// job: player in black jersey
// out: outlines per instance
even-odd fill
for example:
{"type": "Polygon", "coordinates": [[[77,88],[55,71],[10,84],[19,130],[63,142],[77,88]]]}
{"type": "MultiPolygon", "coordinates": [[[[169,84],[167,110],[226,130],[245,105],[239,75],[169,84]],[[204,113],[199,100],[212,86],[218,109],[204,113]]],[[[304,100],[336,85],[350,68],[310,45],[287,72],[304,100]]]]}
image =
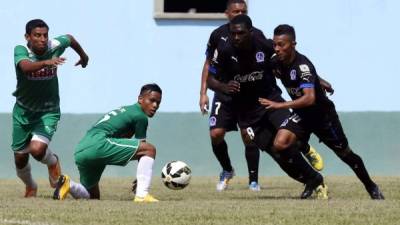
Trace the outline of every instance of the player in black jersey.
{"type": "Polygon", "coordinates": [[[270,58],[274,53],[271,40],[267,40],[253,35],[252,28],[252,23],[249,17],[245,15],[238,15],[232,19],[229,26],[230,34],[228,41],[218,46],[218,56],[213,60],[209,70],[210,74],[207,80],[209,87],[213,90],[223,93],[231,98],[232,110],[236,113],[239,126],[242,130],[246,130],[250,139],[261,149],[270,154],[286,173],[293,178],[306,184],[306,188],[300,197],[305,198],[310,198],[315,188],[320,197],[327,198],[327,195],[322,176],[309,165],[302,156],[298,149],[288,149],[277,154],[271,151],[271,145],[276,132],[283,121],[290,115],[290,111],[286,109],[282,110],[267,110],[258,101],[259,97],[269,98],[279,102],[285,101],[281,96],[281,92],[272,73],[272,67],[270,58]]]}
{"type": "MultiPolygon", "coordinates": [[[[224,139],[225,133],[231,131],[237,131],[237,115],[233,109],[231,97],[223,93],[216,91],[214,97],[212,104],[209,123],[210,127],[210,134],[213,151],[223,170],[220,175],[220,179],[217,185],[217,190],[221,191],[226,189],[229,181],[233,176],[234,172],[229,157],[227,144],[224,139]]],[[[209,102],[207,92],[207,79],[210,62],[214,59],[218,58],[218,46],[223,45],[229,40],[229,22],[212,31],[207,45],[206,58],[203,69],[202,74],[199,105],[203,114],[207,113],[209,102]]],[[[246,130],[241,130],[242,139],[245,145],[245,154],[248,166],[249,180],[249,189],[256,191],[261,189],[258,183],[259,153],[259,149],[246,138],[247,134],[246,130]]],[[[238,15],[247,14],[247,6],[245,0],[229,0],[227,3],[226,15],[229,20],[238,15]]],[[[322,170],[323,166],[323,161],[319,154],[311,146],[305,146],[302,150],[303,153],[316,170],[322,170]]],[[[252,35],[262,39],[266,40],[264,33],[253,26],[252,35]]]]}
{"type": "Polygon", "coordinates": [[[365,167],[362,158],[353,152],[349,146],[348,141],[344,133],[333,102],[329,100],[320,86],[318,77],[314,66],[308,58],[296,51],[295,47],[296,45],[295,31],[293,27],[288,25],[280,25],[274,29],[274,48],[278,59],[277,74],[286,88],[292,100],[287,102],[278,102],[274,100],[262,98],[258,101],[268,109],[293,109],[292,115],[283,123],[274,140],[274,148],[280,151],[290,148],[298,139],[307,143],[312,132],[325,144],[336,153],[339,158],[348,165],[349,165],[364,185],[372,199],[384,199],[383,195],[376,184],[372,181],[365,167]]]}

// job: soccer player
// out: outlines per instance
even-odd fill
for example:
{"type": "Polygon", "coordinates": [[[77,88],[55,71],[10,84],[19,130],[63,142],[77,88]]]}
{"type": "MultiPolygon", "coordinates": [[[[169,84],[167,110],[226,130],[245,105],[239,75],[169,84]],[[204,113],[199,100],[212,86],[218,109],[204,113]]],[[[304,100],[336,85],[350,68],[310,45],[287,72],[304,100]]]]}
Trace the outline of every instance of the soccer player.
{"type": "Polygon", "coordinates": [[[96,123],[87,133],[78,145],[74,153],[75,161],[79,171],[81,184],[72,181],[68,175],[61,175],[58,181],[56,189],[53,196],[53,199],[64,200],[69,192],[74,198],[93,199],[100,199],[99,181],[104,170],[107,165],[112,165],[125,166],[130,160],[138,160],[137,173],[137,182],[135,202],[158,202],[158,200],[148,193],[152,176],[152,170],[156,153],[156,147],[145,141],[148,123],[148,117],[153,117],[160,105],[162,96],[162,91],[157,84],[146,84],[141,88],[137,103],[130,105],[121,107],[106,114],[100,119],[96,123]]]}
{"type": "Polygon", "coordinates": [[[316,69],[308,58],[296,51],[296,40],[295,31],[293,27],[289,25],[278,25],[274,31],[274,49],[278,58],[279,63],[278,65],[279,77],[292,99],[292,101],[284,102],[278,102],[268,97],[260,98],[259,102],[268,109],[293,109],[293,113],[288,118],[281,126],[276,136],[273,147],[279,151],[284,151],[294,145],[298,139],[306,143],[309,139],[312,132],[326,145],[335,152],[336,155],[351,168],[364,185],[367,191],[372,199],[384,199],[383,195],[376,184],[372,181],[368,173],[360,156],[354,153],[349,146],[348,141],[344,133],[333,102],[328,99],[320,85],[318,76],[316,76],[316,69]]]}
{"type": "Polygon", "coordinates": [[[75,65],[80,65],[84,68],[87,66],[89,58],[78,42],[70,35],[62,35],[50,40],[48,36],[49,27],[43,20],[37,19],[27,22],[25,37],[27,41],[27,46],[19,45],[14,48],[14,58],[17,80],[17,85],[16,90],[13,94],[16,98],[16,102],[13,109],[13,119],[12,148],[14,155],[17,176],[22,180],[26,187],[25,197],[35,197],[37,192],[37,184],[32,177],[29,159],[30,154],[34,159],[48,166],[50,184],[54,189],[61,171],[59,159],[48,147],[50,141],[57,127],[57,124],[60,118],[59,95],[57,72],[58,66],[63,64],[66,59],[61,56],[67,47],[72,47],[81,58],[75,65]]]}
{"type": "Polygon", "coordinates": [[[209,69],[210,73],[208,77],[207,82],[210,88],[218,91],[232,98],[232,108],[237,113],[238,123],[240,128],[247,131],[248,136],[258,147],[271,155],[274,159],[288,175],[297,180],[306,184],[305,189],[301,195],[301,198],[310,198],[315,189],[319,198],[327,198],[327,189],[323,182],[323,177],[308,164],[302,156],[299,150],[300,145],[278,153],[271,151],[272,142],[277,130],[291,112],[287,109],[271,110],[265,109],[258,101],[258,97],[267,97],[282,102],[281,92],[272,73],[272,63],[270,58],[274,53],[271,40],[262,39],[253,34],[253,29],[251,19],[245,15],[238,15],[232,19],[229,25],[230,33],[230,39],[223,45],[218,46],[218,57],[213,59],[209,69]]]}
{"type": "MultiPolygon", "coordinates": [[[[228,187],[228,183],[233,176],[234,172],[228,152],[228,147],[224,137],[226,132],[237,130],[237,116],[232,108],[232,99],[230,96],[218,91],[215,91],[209,122],[211,142],[213,151],[222,168],[219,181],[216,186],[217,191],[223,191],[228,187]]],[[[216,51],[219,45],[223,45],[229,40],[229,22],[212,31],[207,45],[206,56],[202,72],[200,95],[200,99],[199,103],[201,112],[205,114],[209,107],[209,102],[207,94],[207,79],[210,62],[218,57],[218,50],[216,51]]],[[[241,134],[245,147],[245,154],[248,166],[249,180],[249,189],[255,191],[260,191],[260,186],[258,182],[259,156],[259,149],[248,139],[246,130],[241,130],[241,134]]],[[[247,6],[245,0],[228,0],[225,14],[230,22],[236,15],[247,14],[247,6]]],[[[323,166],[323,161],[319,154],[312,148],[303,148],[304,154],[313,166],[318,170],[322,170],[323,166]]],[[[263,32],[253,26],[253,35],[261,39],[266,39],[263,32]]]]}

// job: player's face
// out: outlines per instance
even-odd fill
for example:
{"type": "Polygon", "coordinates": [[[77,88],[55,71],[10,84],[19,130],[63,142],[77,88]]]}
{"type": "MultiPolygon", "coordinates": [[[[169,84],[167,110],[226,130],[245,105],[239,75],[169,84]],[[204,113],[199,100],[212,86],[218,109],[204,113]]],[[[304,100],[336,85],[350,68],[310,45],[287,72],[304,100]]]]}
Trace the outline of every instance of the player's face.
{"type": "Polygon", "coordinates": [[[231,24],[230,27],[230,33],[233,45],[237,48],[240,49],[247,49],[251,45],[250,40],[251,42],[251,33],[249,29],[248,30],[244,24],[231,24]]]}
{"type": "Polygon", "coordinates": [[[162,98],[160,93],[155,91],[151,91],[139,96],[139,100],[138,101],[142,108],[142,109],[147,116],[149,117],[153,117],[155,114],[159,107],[161,102],[161,98],[162,98]]]}
{"type": "Polygon", "coordinates": [[[39,54],[40,55],[44,53],[47,49],[48,37],[48,29],[45,27],[37,27],[33,29],[32,30],[30,34],[25,34],[25,37],[29,45],[29,46],[35,54],[39,54]]]}
{"type": "Polygon", "coordinates": [[[274,40],[274,48],[275,52],[277,55],[279,60],[283,62],[289,62],[295,50],[295,48],[296,42],[292,40],[292,38],[288,35],[285,34],[281,35],[274,35],[273,42],[274,40]]]}
{"type": "Polygon", "coordinates": [[[229,21],[231,21],[235,16],[243,14],[247,14],[247,5],[242,3],[233,3],[235,4],[230,4],[226,10],[225,13],[228,18],[229,21]]]}

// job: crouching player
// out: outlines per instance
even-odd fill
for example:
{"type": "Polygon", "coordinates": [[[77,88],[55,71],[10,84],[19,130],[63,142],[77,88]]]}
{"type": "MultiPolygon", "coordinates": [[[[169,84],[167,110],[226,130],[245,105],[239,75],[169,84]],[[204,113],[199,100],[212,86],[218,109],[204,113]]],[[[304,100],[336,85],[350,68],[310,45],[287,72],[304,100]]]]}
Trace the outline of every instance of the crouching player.
{"type": "Polygon", "coordinates": [[[155,202],[159,201],[148,193],[152,176],[152,170],[156,152],[155,147],[149,143],[145,141],[148,122],[148,117],[153,117],[159,107],[162,96],[162,91],[157,84],[147,84],[142,87],[136,104],[121,107],[106,114],[91,128],[80,142],[77,147],[74,154],[76,164],[78,168],[80,176],[80,184],[72,181],[68,175],[61,175],[58,181],[56,189],[53,195],[53,199],[64,200],[69,192],[75,199],[100,199],[99,181],[104,170],[107,165],[114,165],[125,166],[130,160],[138,160],[137,173],[137,188],[134,202],[155,202]]]}

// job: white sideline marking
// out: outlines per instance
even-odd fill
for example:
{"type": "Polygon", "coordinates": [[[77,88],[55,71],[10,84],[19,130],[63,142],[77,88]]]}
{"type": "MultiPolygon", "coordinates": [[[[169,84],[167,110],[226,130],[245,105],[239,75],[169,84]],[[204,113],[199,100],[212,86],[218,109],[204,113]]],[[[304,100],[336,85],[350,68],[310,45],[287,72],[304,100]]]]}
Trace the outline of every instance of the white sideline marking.
{"type": "Polygon", "coordinates": [[[53,224],[42,222],[36,222],[25,220],[6,219],[1,219],[2,224],[11,224],[28,225],[53,225],[53,224]]]}

